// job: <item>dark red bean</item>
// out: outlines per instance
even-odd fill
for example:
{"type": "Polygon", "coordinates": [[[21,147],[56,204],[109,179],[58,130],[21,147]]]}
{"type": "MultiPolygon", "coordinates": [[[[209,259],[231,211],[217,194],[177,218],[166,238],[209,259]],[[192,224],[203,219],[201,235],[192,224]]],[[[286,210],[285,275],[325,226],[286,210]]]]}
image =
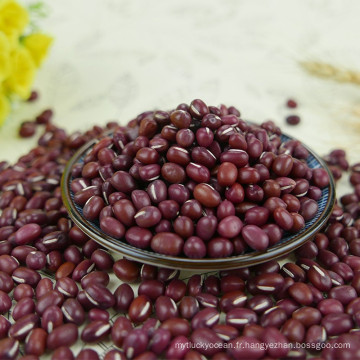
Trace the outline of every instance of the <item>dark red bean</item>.
{"type": "Polygon", "coordinates": [[[231,275],[226,275],[222,277],[221,282],[221,291],[222,293],[226,293],[239,290],[244,292],[245,288],[245,283],[243,279],[239,276],[229,274],[231,275]]]}
{"type": "Polygon", "coordinates": [[[100,271],[93,271],[88,274],[84,276],[81,280],[81,285],[83,289],[85,288],[92,283],[95,283],[100,284],[106,287],[108,284],[110,280],[109,276],[106,272],[100,271]]]}
{"type": "Polygon", "coordinates": [[[243,227],[241,232],[242,236],[245,241],[249,246],[250,247],[255,250],[265,250],[268,246],[269,242],[269,238],[265,232],[262,229],[255,225],[247,225],[243,227]]]}
{"type": "Polygon", "coordinates": [[[315,308],[305,306],[298,309],[294,312],[293,311],[292,318],[293,318],[299,321],[307,328],[313,325],[319,324],[322,318],[321,314],[319,310],[315,308]]]}
{"type": "Polygon", "coordinates": [[[338,300],[339,301],[345,306],[350,303],[353,299],[357,298],[357,294],[355,289],[352,286],[348,285],[340,285],[342,286],[338,286],[331,289],[328,294],[329,298],[338,300]]]}
{"type": "Polygon", "coordinates": [[[210,258],[221,258],[230,256],[233,252],[233,245],[231,241],[225,238],[218,237],[211,240],[207,245],[207,253],[210,258]]]}
{"type": "Polygon", "coordinates": [[[189,335],[191,330],[189,322],[185,319],[179,318],[171,318],[163,322],[160,328],[167,330],[170,332],[172,337],[181,336],[187,336],[189,335]]]}
{"type": "Polygon", "coordinates": [[[194,315],[191,321],[191,327],[194,329],[206,327],[211,327],[219,322],[220,315],[216,309],[212,308],[206,308],[203,310],[201,310],[194,315]]]}
{"type": "Polygon", "coordinates": [[[91,259],[94,263],[98,270],[108,270],[112,268],[114,261],[111,255],[106,251],[102,249],[96,249],[91,256],[91,259]]]}
{"type": "Polygon", "coordinates": [[[289,316],[296,310],[301,306],[294,300],[287,298],[285,298],[278,301],[277,300],[276,306],[277,306],[282,309],[284,309],[287,315],[289,316]]]}
{"type": "Polygon", "coordinates": [[[288,318],[285,310],[281,308],[273,307],[264,312],[261,316],[260,321],[260,325],[265,328],[266,327],[270,327],[268,326],[279,328],[284,324],[287,319],[288,318]]]}
{"type": "Polygon", "coordinates": [[[291,262],[284,264],[281,269],[281,274],[285,277],[289,277],[293,279],[295,281],[305,281],[306,275],[304,270],[299,266],[293,263],[289,263],[291,262]]]}
{"type": "Polygon", "coordinates": [[[132,301],[130,305],[128,310],[128,314],[131,320],[135,323],[141,323],[148,319],[152,311],[152,305],[149,299],[144,295],[140,295],[132,301]]]}
{"type": "Polygon", "coordinates": [[[125,232],[125,228],[123,224],[119,221],[112,217],[105,217],[100,220],[100,227],[106,234],[111,236],[117,239],[121,239],[124,236],[125,232]]]}
{"type": "Polygon", "coordinates": [[[236,183],[234,184],[226,190],[225,195],[226,199],[230,201],[235,204],[239,204],[243,202],[244,200],[245,194],[244,189],[242,185],[238,183],[236,183]]]}
{"type": "Polygon", "coordinates": [[[110,317],[108,311],[100,309],[94,308],[92,310],[91,308],[88,314],[89,320],[94,321],[103,321],[108,322],[110,317]]]}
{"type": "Polygon", "coordinates": [[[220,307],[222,311],[226,313],[232,309],[236,308],[240,308],[244,306],[246,303],[247,298],[244,292],[237,290],[233,290],[235,291],[228,292],[223,295],[220,300],[220,307]]]}
{"type": "Polygon", "coordinates": [[[78,338],[78,329],[77,325],[69,323],[70,324],[65,324],[60,326],[55,329],[48,335],[47,340],[47,348],[51,350],[54,350],[62,346],[70,346],[75,343],[78,338]]]}
{"type": "Polygon", "coordinates": [[[106,321],[100,320],[96,320],[98,321],[93,321],[87,324],[82,331],[81,336],[81,340],[87,343],[89,343],[98,342],[102,340],[110,333],[111,327],[110,323],[106,321]]]}
{"type": "MultiPolygon", "coordinates": [[[[19,245],[21,246],[16,246],[11,252],[11,260],[10,258],[6,258],[6,262],[4,265],[8,264],[11,268],[15,269],[15,265],[17,265],[16,268],[19,266],[19,262],[24,263],[25,263],[27,255],[31,252],[36,250],[36,248],[28,245],[19,245]],[[17,262],[12,261],[13,258],[17,262]],[[10,262],[12,263],[7,263],[10,262]]],[[[8,272],[3,269],[1,270],[6,272],[8,272]]]]}
{"type": "Polygon", "coordinates": [[[127,194],[136,189],[136,183],[134,179],[131,175],[124,171],[116,171],[110,180],[111,184],[115,189],[119,191],[127,194]]]}
{"type": "Polygon", "coordinates": [[[109,289],[108,289],[104,286],[100,284],[95,283],[91,283],[84,289],[87,297],[94,305],[102,309],[106,309],[114,306],[115,302],[115,300],[114,296],[109,289]]]}
{"type": "Polygon", "coordinates": [[[241,308],[234,308],[229,311],[226,315],[226,324],[234,327],[238,329],[243,329],[245,325],[253,323],[256,323],[258,319],[256,313],[253,311],[249,309],[241,308]]]}
{"type": "Polygon", "coordinates": [[[318,205],[316,201],[311,199],[307,199],[309,200],[306,200],[301,203],[300,214],[304,219],[306,221],[307,221],[313,218],[316,214],[318,210],[318,205]]]}
{"type": "Polygon", "coordinates": [[[183,318],[191,320],[195,314],[199,311],[199,304],[196,298],[188,296],[184,296],[180,302],[179,307],[180,314],[183,318]]]}
{"type": "Polygon", "coordinates": [[[350,315],[342,313],[334,313],[326,315],[321,321],[321,324],[325,329],[328,336],[333,336],[342,334],[348,332],[353,326],[353,321],[350,315]]]}
{"type": "Polygon", "coordinates": [[[133,327],[129,319],[126,318],[122,316],[119,316],[115,321],[111,330],[111,338],[114,344],[119,347],[122,347],[125,337],[132,331],[133,327]]]}
{"type": "Polygon", "coordinates": [[[189,258],[202,258],[206,256],[206,246],[202,239],[198,237],[194,236],[191,236],[185,241],[183,250],[185,255],[189,258]]]}
{"type": "Polygon", "coordinates": [[[26,354],[29,354],[39,356],[43,355],[46,349],[46,345],[47,335],[46,331],[40,328],[37,328],[32,330],[28,336],[25,341],[25,350],[26,354]]]}
{"type": "Polygon", "coordinates": [[[65,318],[68,322],[74,323],[79,326],[84,322],[85,318],[85,314],[84,310],[82,306],[77,299],[73,298],[70,298],[66,300],[65,301],[61,308],[65,318]]]}
{"type": "Polygon", "coordinates": [[[170,183],[175,184],[183,183],[185,179],[186,175],[184,169],[179,165],[178,164],[169,162],[164,164],[161,169],[161,174],[164,179],[170,183]]]}
{"type": "Polygon", "coordinates": [[[41,316],[42,316],[47,307],[54,305],[59,306],[63,305],[64,299],[63,295],[59,292],[55,290],[50,290],[40,297],[36,305],[36,312],[41,316]]]}
{"type": "MultiPolygon", "coordinates": [[[[273,307],[273,303],[272,299],[268,296],[264,295],[256,295],[249,299],[248,298],[247,305],[251,310],[252,310],[258,314],[260,314],[273,307]]],[[[225,294],[223,297],[228,295],[229,294],[225,294]]]]}
{"type": "Polygon", "coordinates": [[[131,287],[127,284],[120,284],[114,293],[115,302],[114,309],[117,311],[125,312],[128,311],[130,305],[134,299],[134,293],[131,287]]]}
{"type": "Polygon", "coordinates": [[[63,314],[61,310],[58,306],[54,305],[47,307],[42,316],[41,323],[41,327],[49,333],[53,331],[53,329],[63,324],[63,314]]]}
{"type": "Polygon", "coordinates": [[[178,302],[185,296],[186,292],[186,285],[184,281],[177,279],[173,279],[167,286],[165,290],[165,295],[171,298],[176,302],[178,302]]]}
{"type": "Polygon", "coordinates": [[[137,225],[143,228],[153,227],[154,226],[160,221],[162,216],[160,211],[156,207],[152,206],[147,206],[138,211],[134,216],[135,222],[136,220],[137,225]]]}
{"type": "Polygon", "coordinates": [[[72,274],[72,279],[75,281],[80,282],[81,279],[86,275],[91,272],[95,265],[91,260],[86,259],[79,263],[75,268],[72,274]]]}
{"type": "Polygon", "coordinates": [[[13,295],[15,301],[19,301],[23,298],[27,297],[32,298],[34,295],[34,291],[32,287],[30,285],[26,284],[20,284],[16,286],[14,290],[13,295]]]}
{"type": "Polygon", "coordinates": [[[223,162],[220,166],[218,170],[217,177],[218,182],[220,186],[229,186],[233,185],[236,181],[238,176],[238,172],[237,168],[233,163],[227,162],[223,162]]]}
{"type": "Polygon", "coordinates": [[[126,353],[127,358],[133,358],[145,352],[147,348],[149,340],[147,334],[144,330],[140,329],[134,329],[127,335],[126,336],[123,343],[123,348],[125,355],[126,353]]]}
{"type": "Polygon", "coordinates": [[[204,183],[197,185],[194,190],[194,195],[195,199],[199,201],[203,206],[210,207],[215,207],[220,204],[221,198],[219,194],[213,187],[208,184],[204,183]]]}
{"type": "Polygon", "coordinates": [[[124,354],[121,351],[116,349],[112,349],[107,352],[104,357],[104,360],[126,360],[126,358],[124,354]]]}
{"type": "Polygon", "coordinates": [[[16,245],[24,245],[32,243],[35,240],[41,235],[41,227],[37,224],[26,224],[18,230],[16,231],[15,236],[15,241],[16,245]]]}
{"type": "Polygon", "coordinates": [[[190,346],[190,341],[185,336],[181,335],[179,335],[174,338],[171,342],[166,352],[166,358],[169,359],[182,359],[189,352],[190,346]]]}
{"type": "Polygon", "coordinates": [[[155,300],[164,294],[165,288],[163,282],[153,279],[149,279],[151,280],[146,280],[142,281],[138,289],[138,294],[147,296],[150,300],[155,300]]]}
{"type": "Polygon", "coordinates": [[[0,314],[3,314],[9,311],[12,305],[11,300],[11,299],[8,294],[1,290],[0,291],[0,314]]]}
{"type": "Polygon", "coordinates": [[[175,234],[168,232],[162,232],[164,233],[159,233],[154,236],[151,241],[151,247],[155,252],[166,255],[176,256],[180,254],[182,250],[184,243],[183,239],[179,236],[175,234]]]}
{"type": "Polygon", "coordinates": [[[5,360],[12,360],[17,358],[19,351],[19,341],[13,338],[7,338],[0,340],[0,358],[4,359],[5,360]]]}
{"type": "Polygon", "coordinates": [[[288,290],[291,297],[298,302],[303,305],[310,305],[313,301],[313,296],[311,291],[308,285],[303,283],[298,282],[298,283],[293,284],[288,290]]]}
{"type": "Polygon", "coordinates": [[[318,289],[321,291],[328,291],[330,290],[332,286],[332,282],[330,276],[329,276],[327,271],[319,266],[315,265],[311,266],[307,273],[308,278],[311,283],[318,289]]]}
{"type": "Polygon", "coordinates": [[[171,334],[168,330],[161,328],[155,330],[150,343],[150,350],[154,353],[158,355],[159,355],[166,349],[170,342],[171,338],[171,334]]]}
{"type": "Polygon", "coordinates": [[[40,298],[48,292],[53,290],[53,285],[52,281],[48,278],[42,278],[39,282],[36,287],[36,292],[35,290],[36,298],[38,299],[40,298]]]}
{"type": "Polygon", "coordinates": [[[303,342],[305,338],[306,330],[304,325],[298,320],[291,318],[290,317],[283,325],[281,329],[282,334],[290,341],[293,342],[303,342]]]}
{"type": "Polygon", "coordinates": [[[15,321],[24,316],[33,313],[35,310],[35,305],[34,301],[30,298],[26,297],[18,301],[14,307],[12,311],[12,316],[15,321]]]}
{"type": "Polygon", "coordinates": [[[282,154],[277,156],[274,160],[272,164],[272,171],[278,176],[280,176],[285,177],[289,175],[292,169],[293,165],[293,160],[292,156],[284,154],[282,154]]]}
{"type": "Polygon", "coordinates": [[[24,340],[29,333],[34,329],[38,327],[39,321],[40,320],[38,315],[34,314],[28,314],[20,318],[10,327],[8,335],[20,341],[24,340]]]}
{"type": "Polygon", "coordinates": [[[20,284],[24,283],[29,285],[32,286],[36,286],[42,277],[34,270],[23,267],[18,267],[18,268],[14,270],[12,274],[12,278],[15,282],[20,284]]]}
{"type": "Polygon", "coordinates": [[[26,258],[26,264],[28,268],[35,270],[40,270],[46,267],[46,256],[43,252],[39,251],[33,251],[28,254],[26,258]]]}
{"type": "Polygon", "coordinates": [[[148,247],[149,247],[152,238],[152,234],[150,230],[145,229],[138,227],[132,227],[127,230],[125,237],[128,243],[136,247],[144,249],[148,247]]]}
{"type": "Polygon", "coordinates": [[[188,177],[198,183],[207,183],[210,179],[210,171],[203,165],[190,162],[186,167],[186,173],[188,177]]]}
{"type": "Polygon", "coordinates": [[[324,315],[326,315],[332,313],[342,313],[344,312],[344,308],[342,303],[339,300],[335,299],[323,299],[325,300],[321,300],[317,305],[318,310],[324,315]]]}
{"type": "Polygon", "coordinates": [[[121,199],[113,204],[113,211],[115,216],[123,225],[128,226],[132,226],[134,223],[134,216],[136,212],[136,211],[133,205],[129,200],[125,199],[121,199]]]}
{"type": "Polygon", "coordinates": [[[87,359],[96,360],[100,360],[100,358],[98,354],[95,350],[91,349],[84,349],[80,351],[76,357],[75,360],[89,360],[87,359]]]}
{"type": "Polygon", "coordinates": [[[196,230],[197,236],[199,236],[202,240],[207,241],[209,241],[213,236],[216,230],[217,226],[217,220],[215,216],[209,215],[211,216],[205,216],[199,219],[197,223],[196,230]]]}
{"type": "Polygon", "coordinates": [[[10,275],[5,272],[1,271],[0,272],[0,290],[5,292],[8,293],[13,289],[14,285],[13,279],[12,279],[10,275]]]}
{"type": "Polygon", "coordinates": [[[157,319],[161,321],[162,322],[170,318],[178,317],[178,310],[176,304],[173,299],[167,296],[160,296],[156,299],[155,306],[155,311],[157,319]]]}
{"type": "Polygon", "coordinates": [[[256,276],[253,280],[253,284],[255,292],[259,294],[275,294],[284,287],[284,279],[280,274],[264,273],[263,274],[256,276]]]}
{"type": "Polygon", "coordinates": [[[281,207],[279,207],[274,210],[273,215],[275,221],[280,227],[286,231],[291,229],[293,226],[293,219],[290,213],[285,209],[281,207]]]}

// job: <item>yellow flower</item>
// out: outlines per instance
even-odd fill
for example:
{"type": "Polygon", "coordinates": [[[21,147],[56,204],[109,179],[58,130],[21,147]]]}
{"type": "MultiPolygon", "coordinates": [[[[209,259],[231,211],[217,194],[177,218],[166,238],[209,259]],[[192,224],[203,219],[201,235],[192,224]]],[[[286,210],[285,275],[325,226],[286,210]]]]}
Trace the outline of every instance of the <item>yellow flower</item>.
{"type": "Polygon", "coordinates": [[[25,8],[20,5],[14,0],[0,0],[0,31],[3,31],[11,41],[12,44],[14,44],[19,36],[23,31],[29,21],[29,17],[28,13],[25,8]]]}
{"type": "Polygon", "coordinates": [[[8,76],[10,68],[10,47],[9,42],[6,36],[0,31],[0,82],[1,82],[8,76]]]}
{"type": "Polygon", "coordinates": [[[10,104],[6,96],[5,95],[0,93],[0,126],[3,124],[6,119],[6,118],[10,111],[10,104]]]}
{"type": "Polygon", "coordinates": [[[8,79],[4,82],[9,91],[14,93],[20,96],[21,98],[26,99],[29,97],[31,91],[31,87],[34,77],[36,68],[32,57],[29,51],[23,46],[20,46],[11,53],[11,71],[8,79]]]}
{"type": "Polygon", "coordinates": [[[34,33],[30,35],[26,37],[25,36],[24,43],[25,47],[29,50],[37,67],[39,67],[46,56],[49,48],[52,43],[53,39],[49,36],[41,33],[34,33]]]}

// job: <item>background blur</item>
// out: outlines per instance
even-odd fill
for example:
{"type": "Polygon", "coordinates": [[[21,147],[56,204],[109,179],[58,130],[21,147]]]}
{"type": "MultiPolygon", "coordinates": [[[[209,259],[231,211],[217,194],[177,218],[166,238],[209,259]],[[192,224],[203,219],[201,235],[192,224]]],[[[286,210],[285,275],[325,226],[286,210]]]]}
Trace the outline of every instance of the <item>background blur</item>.
{"type": "Polygon", "coordinates": [[[40,98],[36,103],[20,105],[0,131],[1,159],[14,160],[35,145],[35,139],[17,139],[17,130],[21,122],[32,118],[45,108],[52,107],[55,112],[54,123],[70,131],[87,128],[95,124],[104,124],[109,120],[118,119],[124,124],[142,111],[153,109],[171,109],[181,102],[189,102],[194,98],[201,98],[211,105],[225,104],[238,106],[244,119],[251,119],[258,122],[273,119],[287,132],[298,137],[321,155],[338,146],[348,149],[351,161],[360,157],[360,85],[340,83],[311,76],[299,65],[299,61],[319,61],[360,71],[360,48],[358,38],[360,31],[360,1],[308,0],[294,1],[284,0],[260,1],[246,0],[156,1],[132,0],[64,0],[48,2],[49,16],[40,26],[55,37],[55,42],[36,80],[35,89],[39,91],[40,98]],[[298,127],[286,126],[284,118],[291,113],[301,115],[302,121],[298,127]],[[295,98],[299,104],[298,109],[287,109],[285,103],[288,98],[295,98]]]}

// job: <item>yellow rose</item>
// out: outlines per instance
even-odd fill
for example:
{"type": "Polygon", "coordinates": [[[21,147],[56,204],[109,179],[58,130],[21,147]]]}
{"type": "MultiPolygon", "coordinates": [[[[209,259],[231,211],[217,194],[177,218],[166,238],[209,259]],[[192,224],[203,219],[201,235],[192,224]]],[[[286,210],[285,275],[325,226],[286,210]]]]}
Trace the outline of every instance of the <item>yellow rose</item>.
{"type": "Polygon", "coordinates": [[[21,34],[24,29],[29,22],[29,18],[28,13],[25,8],[20,5],[14,0],[0,0],[0,30],[4,32],[12,41],[21,34]]]}
{"type": "Polygon", "coordinates": [[[1,82],[8,76],[10,67],[10,47],[9,42],[6,36],[0,30],[0,82],[1,82]]]}
{"type": "Polygon", "coordinates": [[[11,70],[10,74],[8,78],[5,82],[5,86],[7,87],[9,91],[14,93],[20,96],[21,98],[26,99],[29,97],[31,90],[31,86],[33,82],[34,77],[36,68],[32,57],[29,51],[23,46],[20,46],[11,52],[11,70]]]}
{"type": "Polygon", "coordinates": [[[10,105],[9,101],[5,95],[1,93],[0,94],[0,126],[3,124],[6,119],[6,118],[10,111],[10,105]]]}
{"type": "Polygon", "coordinates": [[[41,33],[34,33],[24,38],[24,44],[31,54],[35,63],[37,67],[39,67],[46,56],[49,48],[52,43],[53,39],[49,36],[41,33]]]}

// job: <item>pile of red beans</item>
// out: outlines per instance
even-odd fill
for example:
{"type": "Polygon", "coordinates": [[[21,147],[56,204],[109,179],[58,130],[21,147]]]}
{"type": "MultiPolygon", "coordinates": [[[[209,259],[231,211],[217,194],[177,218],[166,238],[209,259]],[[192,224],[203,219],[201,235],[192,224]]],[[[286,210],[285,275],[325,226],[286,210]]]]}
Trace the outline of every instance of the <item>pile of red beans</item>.
{"type": "MultiPolygon", "coordinates": [[[[89,359],[119,360],[128,359],[144,360],[169,359],[201,360],[206,359],[304,359],[309,356],[315,359],[356,359],[360,357],[360,173],[359,164],[350,167],[354,192],[343,196],[335,207],[326,228],[293,254],[291,259],[281,265],[275,260],[261,265],[213,274],[194,275],[182,281],[179,271],[155,267],[123,259],[115,261],[111,255],[73,225],[62,203],[60,191],[60,179],[66,164],[75,150],[89,140],[100,135],[104,129],[98,126],[83,134],[78,133],[67,136],[65,131],[49,123],[35,148],[10,167],[5,161],[0,163],[0,350],[0,359],[14,359],[33,360],[45,355],[54,360],[89,359]],[[99,342],[109,345],[104,355],[90,346],[99,342]],[[79,339],[86,345],[76,354],[70,349],[79,339]],[[114,273],[120,281],[114,285],[110,280],[114,273]],[[137,291],[129,283],[139,284],[137,291]]],[[[135,142],[137,129],[152,128],[143,120],[149,115],[143,114],[126,128],[114,132],[129,134],[135,142]]],[[[221,105],[218,116],[232,115],[236,110],[221,105]]],[[[330,155],[326,160],[338,164],[337,156],[330,155]]],[[[204,213],[210,208],[198,200],[204,213]]],[[[213,179],[209,184],[215,189],[219,188],[213,179]]],[[[117,124],[109,123],[106,128],[116,128],[117,124]]],[[[130,194],[127,200],[135,203],[130,194]]],[[[218,181],[215,173],[210,176],[218,181]]]]}
{"type": "Polygon", "coordinates": [[[317,213],[321,189],[329,185],[329,177],[325,169],[310,169],[306,163],[308,152],[299,141],[293,140],[282,143],[280,129],[272,122],[266,122],[261,125],[250,125],[241,119],[239,111],[233,108],[207,106],[203,101],[196,99],[189,105],[181,104],[171,112],[159,111],[143,113],[126,128],[116,129],[113,134],[100,140],[85,157],[83,162],[76,164],[71,172],[74,178],[71,184],[75,203],[83,208],[83,216],[90,221],[98,221],[101,229],[108,235],[142,249],[150,249],[160,254],[193,258],[220,258],[242,254],[249,250],[264,250],[280,241],[284,232],[296,233],[305,226],[305,221],[311,220],[317,213]]]}

